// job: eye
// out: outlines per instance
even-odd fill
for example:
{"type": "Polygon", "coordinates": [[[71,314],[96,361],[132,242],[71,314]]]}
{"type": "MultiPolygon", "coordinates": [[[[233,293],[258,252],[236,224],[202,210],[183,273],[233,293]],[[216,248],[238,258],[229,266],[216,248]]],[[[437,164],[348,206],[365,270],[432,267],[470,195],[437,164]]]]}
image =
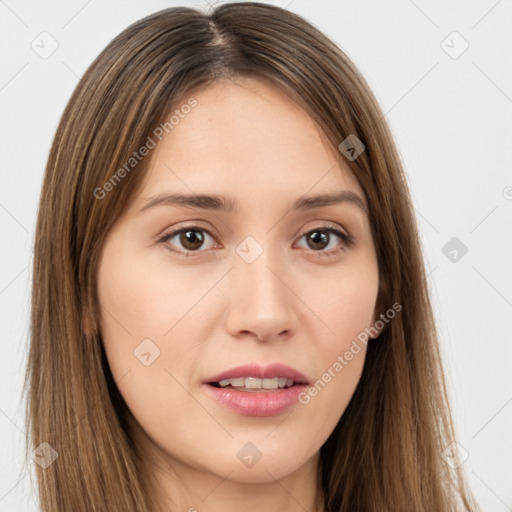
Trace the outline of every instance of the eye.
{"type": "Polygon", "coordinates": [[[331,226],[322,226],[306,232],[301,238],[306,238],[307,243],[312,250],[323,256],[330,256],[338,254],[341,251],[352,246],[354,242],[351,236],[331,226]],[[325,250],[331,245],[332,239],[332,235],[342,242],[335,243],[334,246],[338,245],[337,249],[326,252],[325,250]]]}
{"type": "Polygon", "coordinates": [[[210,233],[204,229],[197,226],[189,226],[164,235],[158,241],[165,244],[168,250],[182,256],[193,256],[192,252],[201,252],[197,250],[202,247],[205,241],[205,235],[213,240],[215,240],[210,233]],[[175,250],[170,246],[175,245],[178,243],[182,245],[182,250],[175,250]],[[170,242],[174,239],[176,239],[174,242],[170,242]]]}
{"type": "MultiPolygon", "coordinates": [[[[163,235],[157,242],[163,243],[169,251],[178,255],[187,257],[196,255],[193,253],[202,252],[198,249],[206,249],[211,248],[217,245],[213,236],[206,230],[198,226],[189,226],[163,235]],[[205,241],[209,237],[214,243],[209,247],[204,247],[205,241]],[[178,250],[172,248],[178,245],[178,250]]],[[[331,226],[321,226],[303,234],[299,239],[306,238],[308,244],[310,249],[322,256],[332,256],[352,246],[354,242],[351,236],[331,226]],[[333,241],[332,235],[339,240],[335,250],[325,251],[333,241]]]]}

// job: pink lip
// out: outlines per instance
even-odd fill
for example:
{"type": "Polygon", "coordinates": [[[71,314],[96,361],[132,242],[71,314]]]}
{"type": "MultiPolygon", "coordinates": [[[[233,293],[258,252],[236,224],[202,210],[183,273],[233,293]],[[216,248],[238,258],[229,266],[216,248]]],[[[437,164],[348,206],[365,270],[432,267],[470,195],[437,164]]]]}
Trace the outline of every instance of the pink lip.
{"type": "Polygon", "coordinates": [[[261,366],[256,364],[248,364],[236,367],[207,379],[202,382],[207,383],[217,383],[224,379],[250,377],[254,377],[262,379],[267,378],[284,377],[293,380],[297,383],[308,383],[307,379],[302,373],[284,364],[279,363],[276,363],[265,366],[261,366]]]}
{"type": "Polygon", "coordinates": [[[308,381],[302,373],[284,364],[275,363],[264,367],[254,364],[250,364],[237,367],[207,379],[202,383],[206,392],[220,403],[237,412],[244,415],[262,417],[277,415],[298,402],[298,397],[307,387],[308,381]],[[231,388],[219,388],[213,387],[208,383],[217,383],[225,379],[244,377],[268,378],[285,377],[295,381],[295,385],[289,388],[269,391],[259,391],[249,392],[241,391],[231,388]]]}
{"type": "Polygon", "coordinates": [[[232,388],[216,388],[208,384],[202,384],[206,392],[222,404],[240,414],[248,416],[265,417],[277,415],[298,402],[299,395],[307,388],[307,384],[298,384],[286,389],[282,389],[265,392],[260,391],[252,392],[239,391],[232,388]]]}

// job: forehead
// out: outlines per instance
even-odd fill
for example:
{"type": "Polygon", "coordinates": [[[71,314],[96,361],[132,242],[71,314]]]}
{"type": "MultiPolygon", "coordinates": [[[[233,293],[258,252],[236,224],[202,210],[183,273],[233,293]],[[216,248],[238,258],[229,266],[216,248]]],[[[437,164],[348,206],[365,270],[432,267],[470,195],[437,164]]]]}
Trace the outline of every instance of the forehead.
{"type": "Polygon", "coordinates": [[[245,201],[261,201],[262,197],[269,201],[279,200],[284,194],[295,197],[311,193],[318,194],[341,190],[352,190],[364,196],[357,180],[315,121],[280,89],[264,79],[238,77],[218,81],[204,88],[187,93],[174,106],[169,116],[175,113],[173,128],[165,132],[151,155],[149,170],[139,197],[143,198],[163,192],[174,192],[227,194],[245,201]],[[196,103],[193,109],[181,107],[190,103],[191,97],[196,103]]]}

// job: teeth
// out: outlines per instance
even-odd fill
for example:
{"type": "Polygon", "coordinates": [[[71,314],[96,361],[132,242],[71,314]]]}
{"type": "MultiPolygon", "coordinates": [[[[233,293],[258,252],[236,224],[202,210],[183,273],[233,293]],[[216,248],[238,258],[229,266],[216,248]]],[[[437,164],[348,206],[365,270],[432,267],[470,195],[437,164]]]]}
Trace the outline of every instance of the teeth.
{"type": "Polygon", "coordinates": [[[249,377],[245,379],[245,387],[249,389],[261,389],[263,386],[263,382],[261,379],[249,377]]]}
{"type": "Polygon", "coordinates": [[[263,379],[261,386],[262,388],[267,389],[277,389],[278,387],[278,378],[274,378],[270,379],[263,379]]]}
{"type": "Polygon", "coordinates": [[[251,377],[241,378],[225,379],[219,382],[220,387],[225,387],[229,386],[250,389],[273,389],[289,387],[293,385],[294,381],[285,377],[277,377],[270,379],[263,379],[251,377]]]}

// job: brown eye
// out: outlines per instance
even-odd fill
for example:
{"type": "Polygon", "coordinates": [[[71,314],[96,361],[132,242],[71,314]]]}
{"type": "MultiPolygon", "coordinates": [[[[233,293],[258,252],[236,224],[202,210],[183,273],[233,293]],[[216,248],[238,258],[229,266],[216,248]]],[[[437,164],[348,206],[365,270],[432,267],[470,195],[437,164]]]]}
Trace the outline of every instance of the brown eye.
{"type": "Polygon", "coordinates": [[[337,254],[340,251],[353,245],[353,238],[347,234],[330,226],[319,227],[304,234],[301,238],[305,238],[308,248],[322,255],[329,256],[337,254]],[[327,251],[330,245],[331,250],[327,251]],[[336,243],[336,238],[339,241],[336,243]]]}
{"type": "Polygon", "coordinates": [[[199,249],[204,242],[204,237],[199,230],[192,230],[188,229],[185,231],[181,231],[179,235],[179,240],[185,249],[190,250],[194,250],[199,249]]]}
{"type": "Polygon", "coordinates": [[[194,252],[203,252],[199,249],[208,249],[215,245],[215,239],[206,230],[195,226],[180,229],[164,235],[159,241],[165,244],[170,251],[182,255],[187,256],[194,252]],[[214,242],[208,247],[203,247],[208,236],[214,242]]]}
{"type": "Polygon", "coordinates": [[[319,250],[325,249],[328,244],[330,240],[330,236],[325,231],[315,230],[306,235],[310,246],[312,249],[319,250]]]}

